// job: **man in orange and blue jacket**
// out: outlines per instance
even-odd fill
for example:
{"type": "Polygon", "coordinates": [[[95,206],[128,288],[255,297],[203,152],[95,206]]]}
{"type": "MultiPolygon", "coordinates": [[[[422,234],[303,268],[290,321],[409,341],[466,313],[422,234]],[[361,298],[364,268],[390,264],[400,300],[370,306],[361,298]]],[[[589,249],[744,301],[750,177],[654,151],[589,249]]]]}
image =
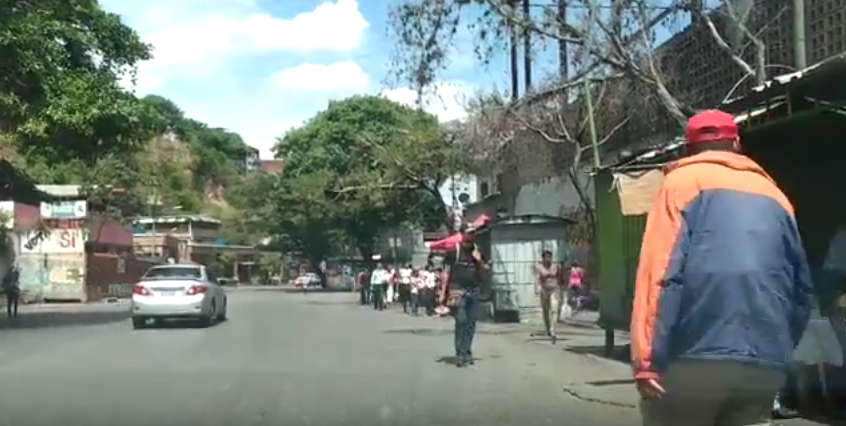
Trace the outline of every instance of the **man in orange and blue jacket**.
{"type": "Polygon", "coordinates": [[[632,360],[636,382],[642,397],[641,411],[646,426],[694,425],[740,426],[766,424],[773,398],[784,382],[793,352],[807,324],[813,291],[810,274],[791,204],[769,175],[753,160],[739,153],[739,130],[731,115],[711,109],[690,118],[686,131],[685,157],[667,168],[663,184],[649,213],[640,256],[631,324],[632,360]]]}

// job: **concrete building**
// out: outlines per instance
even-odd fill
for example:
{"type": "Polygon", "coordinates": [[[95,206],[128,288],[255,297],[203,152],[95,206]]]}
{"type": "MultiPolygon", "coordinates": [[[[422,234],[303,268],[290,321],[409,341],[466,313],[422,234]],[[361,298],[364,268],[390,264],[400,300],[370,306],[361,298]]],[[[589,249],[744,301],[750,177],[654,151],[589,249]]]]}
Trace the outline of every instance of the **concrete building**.
{"type": "MultiPolygon", "coordinates": [[[[692,24],[672,37],[657,49],[660,53],[662,65],[673,91],[698,107],[710,107],[720,104],[730,91],[732,97],[742,95],[757,83],[751,78],[738,85],[743,73],[724,51],[717,46],[707,27],[694,20],[692,24]]],[[[766,45],[767,68],[768,78],[793,71],[795,64],[793,16],[792,0],[755,0],[747,24],[749,30],[757,34],[766,45]]],[[[846,49],[846,0],[806,0],[806,53],[808,66],[840,53],[846,49]]],[[[730,44],[736,39],[748,44],[748,39],[732,36],[738,31],[724,14],[712,13],[713,21],[730,44]]],[[[749,64],[754,64],[755,49],[751,45],[742,49],[744,58],[749,64]]]]}
{"type": "Polygon", "coordinates": [[[10,231],[8,241],[14,247],[14,262],[20,273],[20,285],[24,298],[35,301],[87,301],[97,297],[104,280],[114,283],[128,282],[139,277],[143,268],[129,255],[132,245],[132,233],[118,221],[100,213],[100,207],[90,202],[79,185],[37,185],[38,190],[51,196],[51,200],[37,205],[7,202],[2,207],[7,212],[12,212],[10,221],[6,225],[10,231]]]}
{"type": "Polygon", "coordinates": [[[264,173],[271,174],[279,175],[283,173],[284,167],[284,163],[280,160],[273,160],[263,159],[259,161],[258,170],[264,173]]]}
{"type": "Polygon", "coordinates": [[[173,258],[178,261],[208,264],[216,262],[220,257],[225,257],[227,263],[231,263],[232,271],[224,271],[225,275],[238,276],[249,276],[249,271],[242,271],[243,267],[253,264],[256,254],[254,246],[229,244],[221,235],[221,221],[213,217],[200,215],[170,215],[172,216],[138,217],[133,220],[133,246],[135,254],[163,259],[173,258]]]}

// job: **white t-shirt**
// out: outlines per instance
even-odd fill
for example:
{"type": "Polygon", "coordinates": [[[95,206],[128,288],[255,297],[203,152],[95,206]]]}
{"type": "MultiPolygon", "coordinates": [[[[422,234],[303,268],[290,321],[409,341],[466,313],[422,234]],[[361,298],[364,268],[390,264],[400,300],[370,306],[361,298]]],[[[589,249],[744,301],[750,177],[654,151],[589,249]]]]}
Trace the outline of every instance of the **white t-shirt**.
{"type": "Polygon", "coordinates": [[[425,279],[425,287],[431,289],[435,288],[436,286],[436,275],[434,272],[430,271],[425,271],[423,272],[425,279]]]}
{"type": "Polygon", "coordinates": [[[370,280],[372,285],[382,285],[387,284],[390,278],[390,273],[385,270],[377,269],[372,272],[370,280]]]}
{"type": "Polygon", "coordinates": [[[402,284],[411,284],[412,272],[412,270],[407,268],[403,268],[399,270],[399,282],[402,284]]]}

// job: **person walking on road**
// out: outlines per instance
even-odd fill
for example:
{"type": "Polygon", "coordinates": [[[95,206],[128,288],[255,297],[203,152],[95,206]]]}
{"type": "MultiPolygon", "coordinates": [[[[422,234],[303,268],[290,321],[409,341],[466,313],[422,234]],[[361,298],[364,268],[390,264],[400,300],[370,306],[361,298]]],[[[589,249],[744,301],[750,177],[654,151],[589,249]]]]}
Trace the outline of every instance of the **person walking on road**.
{"type": "Polygon", "coordinates": [[[385,308],[385,295],[390,278],[388,272],[380,261],[371,274],[370,281],[371,297],[373,301],[374,310],[380,311],[385,308]]]}
{"type": "Polygon", "coordinates": [[[567,272],[567,286],[564,301],[571,309],[569,315],[571,317],[575,316],[582,308],[582,299],[585,294],[584,281],[585,273],[585,269],[581,266],[577,260],[573,260],[567,272]]]}
{"type": "Polygon", "coordinates": [[[542,252],[542,261],[536,268],[536,274],[535,293],[540,299],[546,335],[551,338],[553,345],[557,340],[555,328],[560,313],[561,291],[561,273],[558,264],[553,262],[553,253],[547,249],[542,252]]]}
{"type": "Polygon", "coordinates": [[[648,216],[641,249],[630,329],[632,363],[638,391],[642,397],[640,408],[645,426],[703,425],[738,426],[768,424],[773,397],[785,381],[787,368],[808,321],[813,291],[808,265],[791,204],[768,174],[751,159],[739,153],[739,131],[731,115],[711,109],[691,117],[686,129],[685,157],[669,167],[648,216]]]}
{"type": "Polygon", "coordinates": [[[437,280],[438,282],[437,274],[432,265],[426,265],[426,269],[422,273],[424,280],[424,285],[422,289],[421,299],[427,316],[431,316],[435,315],[436,301],[437,301],[436,294],[437,280]]]}
{"type": "Polygon", "coordinates": [[[457,248],[454,261],[450,267],[448,285],[441,297],[447,297],[441,302],[451,309],[455,319],[454,341],[456,360],[456,366],[463,367],[474,364],[472,349],[480,307],[480,291],[483,272],[487,267],[483,258],[475,243],[475,231],[471,226],[463,230],[462,241],[457,248]]]}
{"type": "Polygon", "coordinates": [[[414,269],[412,275],[410,293],[410,314],[413,316],[418,316],[420,306],[421,296],[425,291],[425,271],[414,269]]]}
{"type": "Polygon", "coordinates": [[[3,278],[2,286],[3,292],[7,300],[7,315],[10,319],[18,317],[18,310],[20,294],[19,281],[19,272],[17,268],[13,266],[3,278]]]}
{"type": "Polygon", "coordinates": [[[369,275],[367,269],[363,269],[356,277],[356,282],[360,295],[360,304],[364,306],[368,305],[370,301],[369,298],[369,290],[370,284],[369,275]]]}
{"type": "Polygon", "coordinates": [[[411,300],[411,294],[413,283],[413,278],[412,276],[414,272],[413,266],[410,264],[404,267],[403,267],[398,270],[397,288],[397,296],[402,307],[404,313],[409,313],[409,309],[411,300]]]}

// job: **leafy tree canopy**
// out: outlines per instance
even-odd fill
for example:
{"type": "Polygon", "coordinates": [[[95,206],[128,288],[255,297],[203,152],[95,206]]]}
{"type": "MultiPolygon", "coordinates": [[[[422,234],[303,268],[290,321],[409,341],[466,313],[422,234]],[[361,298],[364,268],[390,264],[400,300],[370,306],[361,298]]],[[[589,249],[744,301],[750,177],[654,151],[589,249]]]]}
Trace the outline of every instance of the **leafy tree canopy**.
{"type": "MultiPolygon", "coordinates": [[[[334,102],[301,127],[291,130],[278,140],[275,150],[278,157],[284,159],[286,166],[285,173],[276,182],[271,197],[262,197],[270,233],[284,236],[295,249],[304,252],[312,259],[322,259],[332,250],[346,244],[353,244],[366,259],[373,253],[379,230],[405,223],[423,224],[445,211],[437,187],[448,175],[463,170],[464,162],[458,147],[446,138],[434,116],[378,96],[356,96],[334,102]]],[[[442,216],[433,222],[442,223],[442,216]]]]}
{"type": "Polygon", "coordinates": [[[132,94],[123,89],[120,84],[137,63],[151,58],[150,47],[143,43],[135,31],[122,23],[118,15],[104,11],[96,0],[68,2],[53,0],[26,1],[2,0],[0,6],[4,12],[0,16],[0,131],[18,144],[21,151],[37,153],[51,159],[74,157],[89,161],[108,153],[120,151],[144,141],[152,135],[152,117],[149,110],[132,94]]]}

